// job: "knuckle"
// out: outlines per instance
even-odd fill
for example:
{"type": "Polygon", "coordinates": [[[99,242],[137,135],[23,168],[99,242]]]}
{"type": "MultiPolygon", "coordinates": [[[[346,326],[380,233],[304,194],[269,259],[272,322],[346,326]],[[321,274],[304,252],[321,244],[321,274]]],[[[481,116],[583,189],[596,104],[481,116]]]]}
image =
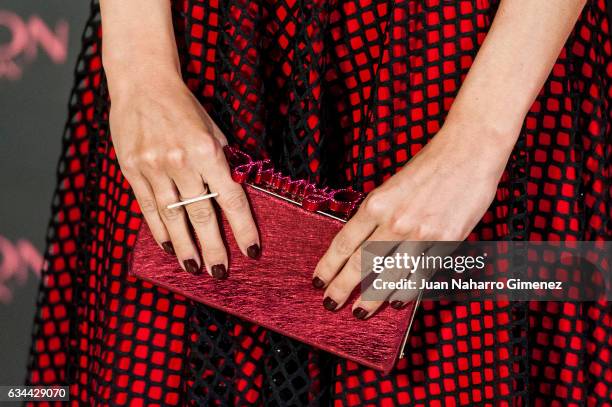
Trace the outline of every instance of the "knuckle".
{"type": "Polygon", "coordinates": [[[406,220],[402,217],[395,217],[391,220],[390,225],[390,229],[393,234],[398,235],[404,235],[409,231],[410,227],[410,226],[406,220]]]}
{"type": "Polygon", "coordinates": [[[348,257],[352,254],[354,250],[350,242],[346,237],[340,234],[334,238],[333,243],[334,250],[339,256],[344,257],[348,257]]]}
{"type": "Polygon", "coordinates": [[[365,206],[365,211],[371,216],[377,218],[381,217],[385,210],[386,204],[383,198],[380,193],[374,192],[369,196],[364,204],[365,206]]]}
{"type": "Polygon", "coordinates": [[[171,208],[173,209],[168,208],[164,205],[165,206],[162,206],[159,212],[163,220],[168,221],[174,221],[180,218],[182,214],[182,209],[180,208],[171,208]]]}
{"type": "Polygon", "coordinates": [[[246,244],[251,244],[251,242],[257,239],[257,233],[256,229],[252,227],[251,223],[247,223],[240,221],[236,227],[234,235],[239,242],[246,244]]]}
{"type": "Polygon", "coordinates": [[[245,195],[242,190],[235,190],[235,191],[224,193],[225,197],[221,201],[222,206],[224,210],[232,212],[237,212],[247,210],[249,206],[245,195]]]}
{"type": "Polygon", "coordinates": [[[185,150],[181,148],[170,148],[165,154],[164,160],[166,165],[171,168],[182,169],[186,167],[188,163],[187,154],[185,150]]]}
{"type": "Polygon", "coordinates": [[[213,243],[208,243],[207,245],[203,245],[204,249],[203,250],[203,256],[205,257],[206,261],[213,265],[225,262],[227,257],[225,249],[221,243],[216,245],[213,243]]]}
{"type": "Polygon", "coordinates": [[[331,263],[328,254],[325,254],[319,261],[315,269],[315,274],[320,277],[327,281],[330,278],[337,272],[337,268],[336,271],[331,263]]]}
{"type": "Polygon", "coordinates": [[[359,251],[357,251],[351,256],[347,262],[345,269],[347,272],[355,275],[359,275],[361,271],[361,255],[359,251]]]}
{"type": "Polygon", "coordinates": [[[348,295],[354,290],[356,286],[359,282],[359,277],[358,270],[346,270],[342,272],[346,274],[341,278],[337,278],[333,280],[329,287],[333,292],[337,294],[348,295]]]}
{"type": "Polygon", "coordinates": [[[199,207],[192,208],[188,210],[189,214],[189,217],[194,225],[201,225],[210,223],[214,218],[215,216],[213,207],[208,206],[197,206],[199,207]]]}
{"type": "Polygon", "coordinates": [[[340,299],[340,300],[344,297],[348,295],[352,290],[348,288],[346,283],[335,278],[328,286],[327,290],[333,298],[340,299]]]}
{"type": "Polygon", "coordinates": [[[209,158],[216,157],[220,154],[221,150],[220,145],[210,136],[206,135],[194,148],[194,154],[199,157],[205,158],[209,158]]]}
{"type": "Polygon", "coordinates": [[[435,240],[435,234],[433,228],[429,224],[425,223],[421,223],[421,224],[415,227],[412,232],[413,238],[415,240],[420,241],[435,240]]]}
{"type": "Polygon", "coordinates": [[[132,154],[128,154],[122,161],[121,168],[124,173],[131,173],[137,171],[138,167],[138,157],[132,154]]]}
{"type": "Polygon", "coordinates": [[[338,299],[342,299],[340,297],[346,296],[351,292],[353,288],[349,286],[346,279],[336,277],[329,284],[327,290],[329,293],[333,294],[332,296],[338,299]]]}
{"type": "Polygon", "coordinates": [[[407,273],[405,269],[393,267],[389,268],[387,268],[382,276],[385,281],[398,281],[405,277],[406,277],[407,273]]]}
{"type": "Polygon", "coordinates": [[[157,169],[161,167],[160,154],[159,156],[158,152],[152,149],[148,149],[150,150],[145,150],[140,153],[137,159],[138,162],[143,164],[150,168],[157,169]]]}
{"type": "Polygon", "coordinates": [[[141,199],[143,200],[139,201],[139,205],[143,214],[148,214],[157,212],[157,206],[156,202],[152,199],[141,199]]]}

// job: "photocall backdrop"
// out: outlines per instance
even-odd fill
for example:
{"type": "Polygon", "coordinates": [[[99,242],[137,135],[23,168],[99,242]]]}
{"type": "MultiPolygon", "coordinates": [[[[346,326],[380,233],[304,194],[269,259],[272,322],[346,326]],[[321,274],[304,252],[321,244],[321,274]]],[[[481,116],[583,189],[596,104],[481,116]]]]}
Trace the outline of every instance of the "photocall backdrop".
{"type": "Polygon", "coordinates": [[[89,2],[80,0],[1,0],[0,8],[0,385],[24,384],[32,323],[47,226],[50,214],[50,204],[56,180],[55,174],[61,146],[61,137],[67,114],[67,105],[72,82],[72,72],[79,49],[81,32],[88,14],[89,2]]]}

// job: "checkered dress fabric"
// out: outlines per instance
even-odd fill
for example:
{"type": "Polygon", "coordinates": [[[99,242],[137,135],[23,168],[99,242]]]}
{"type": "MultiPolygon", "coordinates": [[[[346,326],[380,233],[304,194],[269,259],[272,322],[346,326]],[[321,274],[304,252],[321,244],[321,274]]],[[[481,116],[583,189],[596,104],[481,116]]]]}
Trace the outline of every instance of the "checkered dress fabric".
{"type": "MultiPolygon", "coordinates": [[[[78,62],[60,161],[34,328],[27,382],[32,385],[69,385],[72,404],[129,405],[192,405],[477,406],[612,406],[612,306],[605,300],[585,303],[424,302],[417,314],[405,357],[388,376],[332,356],[127,276],[127,260],[143,217],[117,162],[108,127],[109,100],[101,61],[101,28],[98,0],[93,0],[78,62]]],[[[332,186],[350,186],[368,193],[408,162],[438,131],[495,15],[498,2],[490,0],[309,0],[250,1],[240,0],[173,0],[173,16],[184,80],[231,141],[256,156],[270,158],[287,173],[332,186]]],[[[531,109],[491,207],[469,238],[475,240],[610,240],[612,236],[612,84],[612,48],[609,17],[604,0],[589,0],[539,97],[531,109]]]]}

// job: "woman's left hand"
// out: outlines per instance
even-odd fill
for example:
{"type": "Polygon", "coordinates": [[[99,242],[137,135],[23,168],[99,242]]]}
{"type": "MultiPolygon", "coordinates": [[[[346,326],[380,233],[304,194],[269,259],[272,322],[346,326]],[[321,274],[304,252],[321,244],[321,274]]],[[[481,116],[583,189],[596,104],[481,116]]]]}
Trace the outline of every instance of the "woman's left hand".
{"type": "MultiPolygon", "coordinates": [[[[360,246],[366,241],[463,241],[481,219],[494,197],[498,183],[514,143],[511,136],[506,144],[504,138],[491,132],[490,137],[465,126],[445,126],[405,167],[368,195],[358,211],[336,236],[325,254],[318,263],[313,278],[313,287],[325,288],[323,306],[332,312],[341,308],[362,279],[360,246]]],[[[361,296],[352,305],[353,315],[359,319],[367,319],[382,305],[383,301],[366,301],[361,296]]],[[[394,308],[401,308],[402,303],[393,303],[394,308]]]]}

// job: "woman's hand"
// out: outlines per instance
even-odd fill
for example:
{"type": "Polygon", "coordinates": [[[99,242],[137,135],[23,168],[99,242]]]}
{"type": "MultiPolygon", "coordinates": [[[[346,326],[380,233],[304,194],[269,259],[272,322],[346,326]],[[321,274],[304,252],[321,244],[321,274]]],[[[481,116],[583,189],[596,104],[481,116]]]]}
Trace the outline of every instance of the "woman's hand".
{"type": "Polygon", "coordinates": [[[227,140],[186,86],[176,72],[170,70],[164,74],[149,75],[142,71],[128,80],[123,77],[121,83],[109,84],[112,103],[110,114],[111,133],[120,166],[124,175],[130,183],[154,238],[166,252],[175,253],[182,267],[190,273],[199,274],[202,264],[198,250],[189,228],[190,223],[202,246],[201,255],[209,274],[217,278],[227,278],[228,256],[219,229],[218,221],[211,201],[207,200],[172,209],[166,207],[180,200],[195,197],[210,191],[218,193],[217,202],[227,217],[239,246],[244,254],[254,258],[259,256],[259,237],[246,196],[241,186],[232,180],[223,149],[227,140]]]}
{"type": "MultiPolygon", "coordinates": [[[[519,134],[525,117],[551,70],[586,1],[578,0],[564,2],[562,8],[556,2],[537,2],[526,0],[502,0],[493,23],[452,105],[443,128],[425,148],[399,172],[368,196],[356,214],[339,233],[317,266],[313,279],[313,286],[320,288],[325,287],[324,306],[331,311],[342,307],[349,295],[361,280],[359,247],[365,240],[392,241],[459,241],[464,240],[483,215],[494,197],[496,186],[519,134]]],[[[365,301],[360,297],[353,305],[353,313],[358,319],[370,317],[382,302],[365,301]]]]}
{"type": "MultiPolygon", "coordinates": [[[[334,238],[330,247],[318,264],[314,273],[313,286],[325,289],[323,305],[330,311],[336,310],[343,306],[351,293],[362,281],[360,246],[366,241],[463,241],[479,221],[494,198],[497,185],[512,147],[493,143],[475,144],[468,128],[449,125],[441,130],[403,169],[369,194],[355,215],[334,238]]],[[[363,320],[370,316],[382,305],[382,301],[367,301],[359,297],[352,306],[354,316],[363,320]]],[[[401,307],[401,302],[392,303],[394,307],[401,307]]]]}

